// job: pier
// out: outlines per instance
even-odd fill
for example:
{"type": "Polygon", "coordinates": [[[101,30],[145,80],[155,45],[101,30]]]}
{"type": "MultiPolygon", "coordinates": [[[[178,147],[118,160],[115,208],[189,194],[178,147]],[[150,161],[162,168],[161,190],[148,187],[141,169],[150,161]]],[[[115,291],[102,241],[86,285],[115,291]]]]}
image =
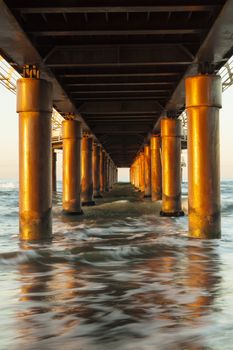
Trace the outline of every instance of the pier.
{"type": "Polygon", "coordinates": [[[156,208],[160,205],[159,214],[156,209],[154,214],[166,217],[183,217],[181,190],[181,149],[188,149],[188,183],[189,187],[188,230],[190,237],[205,239],[220,238],[221,234],[219,154],[219,112],[221,108],[222,80],[219,73],[232,56],[233,42],[233,0],[201,1],[178,0],[174,1],[119,1],[101,2],[97,5],[90,1],[77,4],[73,1],[60,1],[57,5],[50,1],[43,5],[39,0],[32,3],[26,1],[0,0],[0,53],[17,72],[17,111],[19,115],[19,230],[21,240],[36,241],[52,236],[52,195],[56,190],[56,149],[63,150],[63,188],[61,213],[68,217],[85,215],[85,208],[95,205],[106,197],[117,182],[117,168],[130,168],[130,179],[132,187],[146,201],[158,202],[156,208]],[[58,136],[53,133],[55,125],[52,118],[55,110],[59,115],[58,136]],[[187,115],[183,124],[181,117],[187,115]]]}

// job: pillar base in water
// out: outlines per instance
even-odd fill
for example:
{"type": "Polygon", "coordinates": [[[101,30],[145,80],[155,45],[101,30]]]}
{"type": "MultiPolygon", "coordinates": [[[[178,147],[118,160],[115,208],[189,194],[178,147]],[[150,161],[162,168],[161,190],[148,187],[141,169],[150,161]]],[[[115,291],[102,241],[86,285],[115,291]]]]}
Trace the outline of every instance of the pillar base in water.
{"type": "Polygon", "coordinates": [[[151,197],[151,195],[144,195],[145,200],[146,199],[150,199],[151,197]]]}
{"type": "Polygon", "coordinates": [[[175,212],[171,213],[173,212],[168,212],[160,211],[160,216],[165,217],[179,217],[184,216],[184,212],[182,210],[180,211],[175,212]]]}
{"type": "Polygon", "coordinates": [[[43,216],[39,217],[36,215],[30,214],[30,217],[26,214],[24,218],[23,212],[20,216],[20,239],[22,240],[31,241],[35,241],[47,239],[51,239],[52,235],[52,211],[50,208],[43,216]]]}
{"type": "Polygon", "coordinates": [[[211,239],[220,239],[221,237],[221,231],[217,232],[219,233],[213,232],[207,232],[203,232],[203,230],[197,230],[199,229],[195,230],[189,231],[189,238],[202,239],[210,239],[211,236],[211,239]]]}
{"type": "Polygon", "coordinates": [[[71,216],[82,215],[85,213],[81,210],[82,211],[73,211],[73,212],[69,210],[64,210],[63,208],[62,213],[62,214],[66,216],[71,216]]]}
{"type": "Polygon", "coordinates": [[[100,194],[98,194],[94,195],[95,200],[96,199],[100,199],[104,197],[100,194]]]}
{"type": "Polygon", "coordinates": [[[82,206],[95,206],[96,205],[95,201],[88,201],[86,202],[82,202],[82,206]]]}

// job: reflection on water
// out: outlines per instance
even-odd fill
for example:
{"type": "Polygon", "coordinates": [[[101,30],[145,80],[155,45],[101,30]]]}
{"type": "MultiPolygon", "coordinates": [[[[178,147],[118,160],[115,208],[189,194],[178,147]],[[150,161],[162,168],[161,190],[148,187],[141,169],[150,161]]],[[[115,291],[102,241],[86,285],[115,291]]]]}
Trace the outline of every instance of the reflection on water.
{"type": "MultiPolygon", "coordinates": [[[[83,349],[92,350],[123,349],[127,350],[176,349],[206,350],[231,349],[231,340],[233,333],[232,320],[233,302],[231,276],[233,242],[228,227],[222,241],[201,241],[188,239],[185,234],[186,218],[178,219],[157,218],[150,213],[139,217],[130,217],[132,203],[135,207],[135,202],[125,203],[127,210],[123,216],[113,219],[101,217],[95,220],[87,213],[87,219],[67,221],[62,221],[60,216],[55,214],[55,234],[53,242],[33,245],[17,245],[17,238],[13,235],[11,239],[3,234],[0,261],[1,300],[2,308],[0,328],[0,349],[83,349]],[[15,248],[11,253],[9,248],[11,244],[15,248]]],[[[115,210],[121,207],[123,203],[115,204],[115,210]]]]}

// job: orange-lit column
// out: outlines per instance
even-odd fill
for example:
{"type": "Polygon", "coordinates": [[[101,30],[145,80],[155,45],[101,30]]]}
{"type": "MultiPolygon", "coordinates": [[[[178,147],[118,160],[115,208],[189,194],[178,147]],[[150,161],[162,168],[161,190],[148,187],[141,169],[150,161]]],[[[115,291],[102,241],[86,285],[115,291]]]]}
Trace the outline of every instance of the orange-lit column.
{"type": "Polygon", "coordinates": [[[137,190],[141,190],[139,189],[140,185],[140,166],[139,157],[138,155],[135,161],[135,186],[137,190]]]}
{"type": "Polygon", "coordinates": [[[52,153],[52,186],[53,192],[56,192],[57,190],[57,179],[56,168],[57,158],[57,154],[53,148],[52,153]]]}
{"type": "Polygon", "coordinates": [[[221,77],[214,75],[198,75],[186,79],[186,104],[188,115],[188,162],[189,224],[189,236],[199,238],[220,238],[221,232],[220,201],[220,176],[219,145],[219,110],[221,107],[221,77]]]}
{"type": "Polygon", "coordinates": [[[161,216],[183,216],[184,214],[181,208],[181,121],[177,119],[173,118],[163,118],[161,121],[162,150],[162,205],[161,216]]]}
{"type": "Polygon", "coordinates": [[[151,195],[152,201],[162,200],[162,169],[161,162],[160,141],[160,135],[153,135],[150,140],[151,154],[151,195]]]}
{"type": "Polygon", "coordinates": [[[112,161],[109,157],[108,172],[108,176],[109,190],[113,189],[112,188],[111,173],[112,161]]]}
{"type": "Polygon", "coordinates": [[[52,161],[51,132],[52,94],[52,87],[50,83],[44,80],[36,78],[22,78],[17,81],[17,111],[19,114],[19,224],[20,238],[23,240],[39,240],[48,237],[52,234],[52,161]]]}
{"type": "Polygon", "coordinates": [[[151,156],[150,147],[149,145],[145,145],[144,148],[144,166],[145,188],[144,197],[149,198],[151,197],[151,156]]]}
{"type": "Polygon", "coordinates": [[[108,182],[109,178],[108,180],[109,172],[109,160],[108,155],[105,151],[105,157],[104,166],[105,164],[104,174],[105,180],[104,178],[105,190],[104,188],[105,192],[109,192],[109,180],[108,182]]]}
{"type": "Polygon", "coordinates": [[[81,203],[81,138],[82,140],[81,123],[78,121],[69,119],[62,122],[63,142],[63,213],[72,215],[78,214],[82,214],[81,203]]]}
{"type": "Polygon", "coordinates": [[[134,185],[137,190],[138,187],[138,173],[137,160],[135,160],[134,165],[134,185]]]}
{"type": "Polygon", "coordinates": [[[139,158],[140,170],[140,174],[139,181],[140,179],[139,187],[141,192],[144,192],[145,190],[145,165],[144,156],[144,152],[140,152],[139,158]]]}
{"type": "Polygon", "coordinates": [[[82,197],[82,205],[85,206],[91,206],[96,204],[93,200],[93,163],[92,159],[93,147],[93,140],[92,136],[84,135],[82,139],[82,197]]]}
{"type": "Polygon", "coordinates": [[[94,143],[93,148],[93,178],[94,194],[94,198],[102,198],[102,196],[100,192],[100,162],[101,146],[98,144],[94,143]]]}
{"type": "Polygon", "coordinates": [[[101,146],[100,159],[100,192],[103,193],[105,188],[104,179],[104,172],[105,168],[104,159],[104,152],[105,152],[102,148],[101,146]]]}

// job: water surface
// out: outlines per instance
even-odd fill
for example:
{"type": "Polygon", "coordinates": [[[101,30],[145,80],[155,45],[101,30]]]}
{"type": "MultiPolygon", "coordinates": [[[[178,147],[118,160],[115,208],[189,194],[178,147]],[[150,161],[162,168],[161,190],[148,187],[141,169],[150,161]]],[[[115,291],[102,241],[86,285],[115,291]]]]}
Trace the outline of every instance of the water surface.
{"type": "MultiPolygon", "coordinates": [[[[112,193],[100,200],[95,208],[87,208],[83,217],[65,218],[61,216],[61,192],[54,197],[54,236],[51,242],[32,244],[21,244],[18,239],[18,189],[16,182],[0,181],[0,307],[0,349],[38,349],[133,350],[202,349],[219,350],[232,349],[233,327],[233,237],[232,233],[233,221],[233,181],[222,182],[222,240],[203,241],[187,238],[187,218],[170,219],[158,217],[159,206],[143,200],[127,185],[117,185],[112,193]]],[[[184,184],[184,196],[187,196],[187,188],[184,184]]]]}

